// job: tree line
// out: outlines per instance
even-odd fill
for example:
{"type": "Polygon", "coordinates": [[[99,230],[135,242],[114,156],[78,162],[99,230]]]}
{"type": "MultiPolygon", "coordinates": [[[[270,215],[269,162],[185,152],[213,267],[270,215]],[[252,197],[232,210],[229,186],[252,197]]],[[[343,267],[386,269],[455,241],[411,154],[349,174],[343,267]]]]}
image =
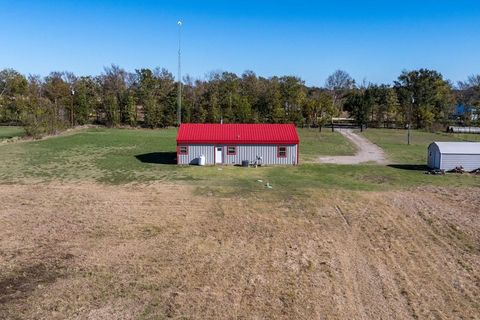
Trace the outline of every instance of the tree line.
{"type": "MultiPolygon", "coordinates": [[[[460,103],[471,106],[480,106],[480,74],[455,85],[448,81],[437,71],[425,69],[404,71],[393,84],[358,84],[347,72],[339,70],[328,77],[323,87],[307,86],[301,78],[294,76],[271,77],[267,78],[258,76],[250,70],[240,75],[229,72],[212,72],[203,79],[196,79],[186,76],[182,82],[182,122],[209,123],[291,123],[305,127],[320,127],[331,121],[332,117],[353,117],[359,125],[404,127],[408,123],[417,128],[433,129],[448,124],[455,105],[460,103]]],[[[115,64],[104,69],[103,73],[97,76],[77,76],[70,72],[53,72],[45,77],[33,75],[26,76],[12,69],[0,70],[0,123],[13,123],[23,125],[28,134],[35,136],[54,133],[69,127],[93,123],[109,126],[141,126],[151,128],[162,128],[176,125],[178,84],[172,73],[165,69],[139,69],[134,72],[128,72],[115,64]]],[[[469,125],[472,120],[467,113],[461,121],[469,125]]]]}

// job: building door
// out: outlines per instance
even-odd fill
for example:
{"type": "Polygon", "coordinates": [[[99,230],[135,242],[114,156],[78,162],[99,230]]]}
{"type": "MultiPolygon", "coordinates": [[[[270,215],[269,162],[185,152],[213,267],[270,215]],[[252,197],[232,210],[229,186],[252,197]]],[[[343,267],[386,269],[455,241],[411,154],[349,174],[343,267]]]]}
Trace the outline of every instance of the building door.
{"type": "Polygon", "coordinates": [[[223,148],[221,147],[216,147],[215,150],[216,154],[215,155],[215,163],[218,164],[222,164],[223,162],[223,148]]]}
{"type": "Polygon", "coordinates": [[[438,152],[439,153],[435,152],[435,159],[434,164],[435,162],[435,168],[441,169],[440,166],[441,154],[438,152]]]}
{"type": "Polygon", "coordinates": [[[439,167],[437,164],[437,163],[439,159],[436,151],[429,151],[428,158],[428,163],[427,163],[429,168],[434,169],[439,169],[439,167]]]}

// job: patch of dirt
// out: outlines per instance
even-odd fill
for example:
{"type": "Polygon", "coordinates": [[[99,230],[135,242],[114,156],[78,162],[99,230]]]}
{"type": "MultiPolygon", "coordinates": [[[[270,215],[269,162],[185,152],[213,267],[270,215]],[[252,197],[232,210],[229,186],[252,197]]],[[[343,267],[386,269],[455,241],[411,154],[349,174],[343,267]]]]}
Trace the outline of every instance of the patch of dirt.
{"type": "Polygon", "coordinates": [[[384,152],[381,148],[374,144],[364,137],[358,134],[354,131],[350,129],[336,129],[336,131],[340,133],[347,139],[353,143],[357,149],[357,153],[353,156],[337,156],[321,157],[317,159],[316,163],[344,164],[357,164],[370,162],[374,162],[380,164],[388,164],[387,158],[384,152]]]}
{"type": "Polygon", "coordinates": [[[72,135],[84,130],[92,128],[97,128],[100,126],[92,125],[80,125],[82,126],[78,126],[71,128],[69,128],[63,131],[59,131],[59,132],[54,134],[44,135],[42,137],[38,138],[34,138],[30,136],[16,137],[12,137],[14,138],[0,140],[0,146],[3,145],[15,143],[21,143],[34,141],[45,140],[56,137],[72,135]]]}
{"type": "Polygon", "coordinates": [[[467,190],[436,188],[426,188],[400,192],[365,192],[310,190],[309,196],[263,199],[256,195],[252,198],[204,197],[186,185],[154,183],[146,185],[108,186],[96,184],[0,185],[0,318],[57,319],[156,319],[160,318],[329,319],[476,319],[480,313],[480,229],[478,188],[467,190]]]}
{"type": "Polygon", "coordinates": [[[0,304],[4,304],[12,300],[23,298],[25,297],[38,286],[54,282],[58,275],[54,270],[50,271],[48,267],[43,264],[37,264],[19,270],[9,277],[5,277],[0,283],[0,291],[2,294],[0,297],[0,304]]]}

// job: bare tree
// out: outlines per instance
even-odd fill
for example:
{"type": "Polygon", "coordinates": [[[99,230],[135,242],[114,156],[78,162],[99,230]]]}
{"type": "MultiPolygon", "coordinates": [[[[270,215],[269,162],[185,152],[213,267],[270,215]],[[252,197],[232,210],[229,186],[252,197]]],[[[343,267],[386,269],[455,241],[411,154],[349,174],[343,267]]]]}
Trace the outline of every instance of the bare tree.
{"type": "Polygon", "coordinates": [[[341,70],[337,70],[326,79],[325,87],[332,93],[333,101],[333,106],[338,108],[341,111],[343,111],[343,105],[342,101],[344,98],[346,93],[351,89],[355,88],[355,80],[345,71],[341,70]]]}
{"type": "Polygon", "coordinates": [[[468,79],[468,80],[463,82],[463,81],[458,82],[458,87],[462,90],[468,89],[476,87],[480,87],[480,74],[476,74],[478,75],[471,75],[468,79]]]}
{"type": "Polygon", "coordinates": [[[477,112],[473,106],[480,107],[480,74],[469,76],[469,78],[463,82],[458,82],[457,102],[464,105],[465,114],[464,119],[466,124],[470,126],[470,121],[474,118],[472,114],[473,112],[477,112]]]}

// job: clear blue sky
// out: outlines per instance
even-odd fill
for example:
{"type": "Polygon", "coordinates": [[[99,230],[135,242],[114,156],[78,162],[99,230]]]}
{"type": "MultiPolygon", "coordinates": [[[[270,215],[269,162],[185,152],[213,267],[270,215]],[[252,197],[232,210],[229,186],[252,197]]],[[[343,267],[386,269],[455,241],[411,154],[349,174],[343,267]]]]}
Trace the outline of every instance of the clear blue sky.
{"type": "Polygon", "coordinates": [[[346,69],[357,81],[392,82],[403,70],[424,67],[439,70],[446,78],[455,82],[480,71],[480,1],[453,0],[353,1],[252,1],[248,0],[202,1],[115,1],[111,0],[53,1],[0,0],[0,68],[14,68],[25,74],[31,73],[44,75],[53,70],[69,70],[81,75],[102,73],[103,67],[114,62],[130,71],[143,67],[165,67],[175,74],[177,61],[177,19],[183,19],[183,71],[196,78],[202,78],[208,71],[223,70],[240,73],[248,69],[262,76],[283,75],[298,75],[311,85],[323,85],[326,77],[336,69],[346,69]]]}

